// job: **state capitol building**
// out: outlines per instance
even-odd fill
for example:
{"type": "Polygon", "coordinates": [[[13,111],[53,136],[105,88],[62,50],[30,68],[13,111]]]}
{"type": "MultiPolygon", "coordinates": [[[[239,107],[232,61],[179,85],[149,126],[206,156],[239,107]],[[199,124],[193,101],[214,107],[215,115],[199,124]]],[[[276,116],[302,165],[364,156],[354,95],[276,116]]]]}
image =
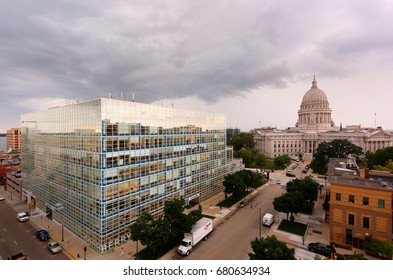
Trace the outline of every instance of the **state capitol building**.
{"type": "Polygon", "coordinates": [[[298,157],[301,159],[310,159],[321,142],[330,142],[336,139],[345,139],[362,148],[364,153],[368,151],[372,152],[385,147],[393,146],[393,135],[385,131],[381,127],[373,128],[363,128],[359,125],[349,126],[345,128],[335,126],[331,116],[332,110],[330,107],[326,94],[317,86],[317,82],[314,75],[311,89],[307,91],[303,97],[298,114],[298,120],[295,127],[291,127],[284,130],[280,130],[274,127],[265,127],[257,128],[251,131],[255,142],[255,148],[269,157],[274,157],[286,154],[292,157],[298,157]]]}

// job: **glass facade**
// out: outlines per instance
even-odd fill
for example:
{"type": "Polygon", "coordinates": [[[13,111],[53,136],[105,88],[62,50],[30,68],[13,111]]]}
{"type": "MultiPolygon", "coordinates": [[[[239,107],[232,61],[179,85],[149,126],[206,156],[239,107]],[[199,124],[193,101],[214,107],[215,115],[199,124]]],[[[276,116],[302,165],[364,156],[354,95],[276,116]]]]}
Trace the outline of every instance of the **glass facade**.
{"type": "Polygon", "coordinates": [[[60,107],[51,108],[45,111],[22,115],[22,169],[27,174],[22,187],[33,192],[38,206],[97,251],[104,253],[125,242],[130,238],[129,227],[143,212],[147,211],[157,216],[162,214],[165,201],[183,197],[187,203],[198,202],[223,191],[222,181],[226,174],[235,172],[243,168],[241,160],[234,160],[232,150],[226,147],[226,119],[224,115],[177,109],[113,99],[104,98],[60,107]]]}

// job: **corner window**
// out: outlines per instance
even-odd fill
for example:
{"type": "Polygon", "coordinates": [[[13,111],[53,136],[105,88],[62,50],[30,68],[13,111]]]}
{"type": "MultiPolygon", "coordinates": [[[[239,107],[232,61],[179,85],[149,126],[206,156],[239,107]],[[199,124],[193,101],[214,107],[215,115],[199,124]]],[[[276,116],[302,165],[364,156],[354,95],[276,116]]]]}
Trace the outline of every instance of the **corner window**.
{"type": "Polygon", "coordinates": [[[367,197],[363,197],[363,205],[369,205],[369,198],[367,197]]]}
{"type": "Polygon", "coordinates": [[[354,221],[355,217],[354,214],[348,214],[348,224],[350,225],[354,225],[354,221]]]}
{"type": "Polygon", "coordinates": [[[370,223],[370,218],[368,217],[363,217],[363,228],[367,228],[368,230],[370,223]]]}
{"type": "Polygon", "coordinates": [[[341,201],[341,193],[336,193],[336,201],[341,201]]]}
{"type": "Polygon", "coordinates": [[[385,207],[385,203],[384,200],[380,199],[378,199],[378,208],[384,208],[385,207]]]}
{"type": "Polygon", "coordinates": [[[349,203],[354,203],[355,202],[355,198],[354,195],[349,195],[349,203]]]}

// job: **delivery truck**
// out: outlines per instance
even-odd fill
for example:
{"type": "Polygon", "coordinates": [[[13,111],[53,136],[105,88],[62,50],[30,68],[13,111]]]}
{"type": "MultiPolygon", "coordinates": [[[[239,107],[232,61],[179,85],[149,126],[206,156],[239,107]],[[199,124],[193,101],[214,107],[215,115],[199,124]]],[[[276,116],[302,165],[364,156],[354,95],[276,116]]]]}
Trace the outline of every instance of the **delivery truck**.
{"type": "Polygon", "coordinates": [[[192,228],[191,232],[187,233],[184,234],[184,237],[179,247],[178,248],[178,253],[182,255],[189,255],[192,249],[197,243],[203,239],[206,240],[213,229],[213,223],[212,219],[207,218],[203,217],[205,218],[202,218],[193,225],[192,228]]]}
{"type": "Polygon", "coordinates": [[[262,219],[262,223],[265,227],[266,226],[270,227],[274,222],[274,216],[271,214],[270,213],[266,213],[262,219]]]}

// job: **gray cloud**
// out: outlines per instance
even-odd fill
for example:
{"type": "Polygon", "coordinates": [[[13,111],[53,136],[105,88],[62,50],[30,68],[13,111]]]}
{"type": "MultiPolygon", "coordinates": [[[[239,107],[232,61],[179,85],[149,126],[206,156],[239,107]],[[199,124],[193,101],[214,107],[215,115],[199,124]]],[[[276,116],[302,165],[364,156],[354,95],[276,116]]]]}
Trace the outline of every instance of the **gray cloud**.
{"type": "Polygon", "coordinates": [[[0,93],[4,104],[16,111],[14,100],[29,97],[77,98],[86,99],[104,96],[109,92],[118,93],[136,93],[138,101],[151,102],[158,99],[196,96],[210,104],[228,96],[245,95],[249,91],[266,87],[286,87],[286,81],[309,79],[313,73],[334,77],[340,77],[361,71],[368,63],[368,57],[372,57],[376,68],[381,65],[391,71],[391,62],[386,62],[386,57],[391,58],[393,36],[388,29],[393,26],[392,5],[385,1],[271,1],[210,1],[206,0],[198,1],[63,1],[41,0],[37,1],[10,1],[0,4],[0,93]]]}

